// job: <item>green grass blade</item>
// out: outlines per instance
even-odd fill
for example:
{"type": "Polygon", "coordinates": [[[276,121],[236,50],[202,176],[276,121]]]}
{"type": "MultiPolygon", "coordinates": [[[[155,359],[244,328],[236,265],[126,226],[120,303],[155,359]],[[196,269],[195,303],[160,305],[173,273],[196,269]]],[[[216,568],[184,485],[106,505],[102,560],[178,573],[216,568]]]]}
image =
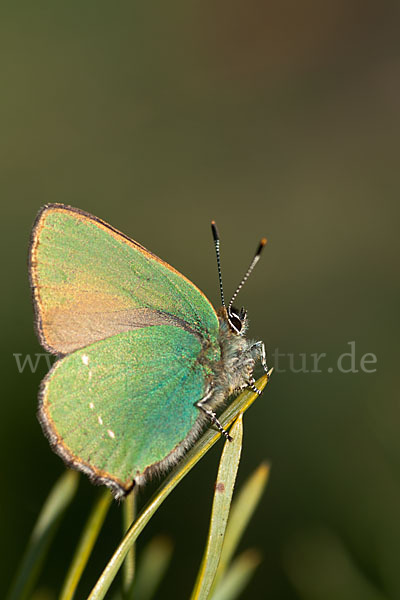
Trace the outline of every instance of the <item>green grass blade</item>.
{"type": "MultiPolygon", "coordinates": [[[[165,480],[160,487],[140,513],[135,522],[127,533],[110,560],[89,596],[89,600],[102,600],[107,592],[131,546],[136,540],[152,516],[163,502],[183,478],[220,438],[220,433],[209,428],[201,438],[180,462],[165,480]]],[[[250,390],[245,391],[232,401],[219,420],[225,428],[229,427],[236,418],[240,412],[245,412],[259,396],[250,390]]],[[[264,375],[257,382],[257,386],[260,390],[264,389],[268,381],[268,376],[264,375]]]]}
{"type": "Polygon", "coordinates": [[[78,473],[75,471],[67,470],[58,480],[52,489],[42,509],[32,533],[21,564],[6,600],[24,600],[30,596],[44,561],[45,557],[63,514],[75,495],[79,479],[78,473]]]}
{"type": "Polygon", "coordinates": [[[232,427],[230,432],[233,438],[232,442],[226,440],[220,462],[215,490],[207,543],[191,600],[206,600],[209,596],[217,570],[221,554],[231,502],[234,487],[241,454],[243,431],[243,418],[241,413],[232,427]]]}
{"type": "Polygon", "coordinates": [[[261,562],[261,556],[254,550],[247,550],[241,554],[238,558],[234,560],[231,567],[227,571],[225,576],[218,586],[214,594],[211,596],[212,600],[234,600],[239,597],[247,585],[255,570],[261,562]]]}
{"type": "Polygon", "coordinates": [[[71,600],[74,596],[82,574],[86,565],[112,502],[112,495],[108,490],[104,490],[100,494],[85,525],[82,535],[76,550],[71,564],[66,576],[60,596],[60,600],[71,600]]]}
{"type": "Polygon", "coordinates": [[[133,596],[135,600],[150,600],[153,598],[170,562],[173,548],[171,540],[165,536],[157,536],[148,543],[141,554],[133,590],[134,594],[133,596]]]}
{"type": "Polygon", "coordinates": [[[267,483],[270,469],[268,463],[262,463],[247,480],[232,504],[227,527],[221,556],[213,587],[214,590],[223,577],[244,532],[258,504],[267,483]]]}
{"type": "MultiPolygon", "coordinates": [[[[123,591],[125,596],[128,597],[132,587],[135,574],[135,545],[133,544],[130,548],[125,559],[123,566],[123,591]]],[[[125,534],[129,529],[135,520],[136,514],[137,494],[134,488],[131,493],[128,495],[123,504],[123,533],[125,534]]]]}

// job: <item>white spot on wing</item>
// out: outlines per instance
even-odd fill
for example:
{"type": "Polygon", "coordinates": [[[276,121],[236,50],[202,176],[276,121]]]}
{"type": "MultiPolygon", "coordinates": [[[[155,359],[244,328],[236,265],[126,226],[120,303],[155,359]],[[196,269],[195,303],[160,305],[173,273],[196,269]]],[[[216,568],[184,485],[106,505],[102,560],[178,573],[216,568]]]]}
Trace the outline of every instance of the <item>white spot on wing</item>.
{"type": "Polygon", "coordinates": [[[115,437],[115,433],[111,430],[107,430],[107,432],[110,437],[110,438],[114,439],[115,437]]]}
{"type": "Polygon", "coordinates": [[[99,414],[98,419],[98,423],[101,425],[103,425],[103,421],[101,416],[99,414]]]}
{"type": "Polygon", "coordinates": [[[82,360],[83,364],[88,365],[89,363],[89,356],[85,354],[82,355],[82,360]]]}

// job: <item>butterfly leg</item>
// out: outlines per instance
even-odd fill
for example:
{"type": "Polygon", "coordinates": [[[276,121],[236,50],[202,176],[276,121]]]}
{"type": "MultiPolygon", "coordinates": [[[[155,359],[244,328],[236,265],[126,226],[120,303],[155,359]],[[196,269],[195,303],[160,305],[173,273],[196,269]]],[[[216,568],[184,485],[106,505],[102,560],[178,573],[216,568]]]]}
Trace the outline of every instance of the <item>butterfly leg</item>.
{"type": "Polygon", "coordinates": [[[255,378],[252,375],[248,383],[248,387],[253,391],[259,395],[261,395],[262,391],[257,388],[255,384],[256,382],[255,378]]]}
{"type": "MultiPolygon", "coordinates": [[[[267,365],[266,360],[266,352],[264,342],[260,341],[257,341],[250,347],[250,351],[254,352],[260,359],[261,364],[269,379],[270,375],[270,372],[267,365]]],[[[255,380],[252,375],[248,383],[248,387],[260,395],[261,391],[257,388],[255,384],[255,380]]]]}
{"type": "Polygon", "coordinates": [[[206,414],[209,418],[212,424],[216,426],[219,431],[224,435],[227,440],[232,441],[233,439],[229,434],[223,427],[219,421],[215,412],[207,405],[207,401],[212,397],[212,389],[211,386],[203,398],[195,403],[196,406],[206,414]]]}
{"type": "Polygon", "coordinates": [[[266,352],[264,342],[260,341],[256,341],[251,347],[250,350],[252,351],[256,351],[260,359],[261,364],[265,372],[268,373],[269,371],[266,361],[266,352]]]}

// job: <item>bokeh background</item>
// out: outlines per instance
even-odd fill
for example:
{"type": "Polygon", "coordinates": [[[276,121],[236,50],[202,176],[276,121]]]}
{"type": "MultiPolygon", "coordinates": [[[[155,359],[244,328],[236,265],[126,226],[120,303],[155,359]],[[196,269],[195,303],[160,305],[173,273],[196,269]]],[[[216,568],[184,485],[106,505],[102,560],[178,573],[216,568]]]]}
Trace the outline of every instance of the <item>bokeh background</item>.
{"type": "MultiPolygon", "coordinates": [[[[265,341],[273,365],[275,351],[286,354],[265,393],[246,416],[244,449],[238,484],[265,458],[273,464],[269,486],[241,546],[261,549],[264,559],[244,597],[289,600],[379,600],[400,598],[400,411],[398,398],[399,280],[398,272],[400,43],[398,3],[349,0],[322,3],[315,0],[167,2],[38,2],[2,3],[0,11],[0,178],[3,272],[2,301],[1,520],[1,597],[9,584],[41,506],[64,466],[45,441],[35,417],[38,385],[47,370],[43,359],[34,373],[27,369],[19,373],[14,355],[42,352],[34,334],[26,262],[29,232],[37,210],[47,202],[69,203],[98,215],[155,252],[190,278],[218,305],[220,300],[209,220],[216,219],[221,233],[224,282],[227,296],[238,283],[262,235],[270,240],[264,256],[240,297],[251,318],[250,335],[265,341]],[[357,372],[339,372],[336,359],[354,343],[357,372]],[[315,353],[326,353],[318,372],[292,372],[288,354],[297,370],[315,353]],[[376,355],[375,373],[361,371],[360,358],[368,352],[376,355]]],[[[175,544],[173,563],[158,597],[188,598],[195,577],[205,539],[220,446],[207,456],[168,499],[142,536],[141,544],[159,531],[171,536],[175,544]]],[[[40,598],[54,599],[97,491],[82,477],[78,494],[63,522],[39,584],[40,598]]],[[[84,599],[120,539],[120,508],[115,504],[79,591],[84,599]]]]}

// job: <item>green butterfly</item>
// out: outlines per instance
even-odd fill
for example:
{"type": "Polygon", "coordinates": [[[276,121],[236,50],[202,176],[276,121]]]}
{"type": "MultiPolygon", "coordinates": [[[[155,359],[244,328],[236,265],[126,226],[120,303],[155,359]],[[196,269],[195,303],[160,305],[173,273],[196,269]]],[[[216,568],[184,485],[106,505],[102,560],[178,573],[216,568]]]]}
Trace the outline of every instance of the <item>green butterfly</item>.
{"type": "Polygon", "coordinates": [[[253,261],[229,305],[225,306],[220,273],[219,239],[215,224],[212,224],[221,287],[222,307],[217,313],[205,295],[183,275],[140,245],[100,219],[81,210],[60,204],[48,204],[39,212],[33,228],[29,257],[29,269],[38,338],[46,350],[60,357],[42,382],[39,399],[39,420],[52,448],[68,465],[87,474],[93,482],[109,486],[116,498],[125,495],[136,485],[142,483],[154,472],[163,471],[178,461],[199,436],[206,421],[213,423],[228,438],[215,413],[229,395],[247,386],[257,391],[253,376],[254,363],[258,358],[267,372],[264,343],[248,341],[243,335],[246,330],[246,311],[233,308],[232,302],[258,260],[266,239],[262,240],[253,261]]]}

